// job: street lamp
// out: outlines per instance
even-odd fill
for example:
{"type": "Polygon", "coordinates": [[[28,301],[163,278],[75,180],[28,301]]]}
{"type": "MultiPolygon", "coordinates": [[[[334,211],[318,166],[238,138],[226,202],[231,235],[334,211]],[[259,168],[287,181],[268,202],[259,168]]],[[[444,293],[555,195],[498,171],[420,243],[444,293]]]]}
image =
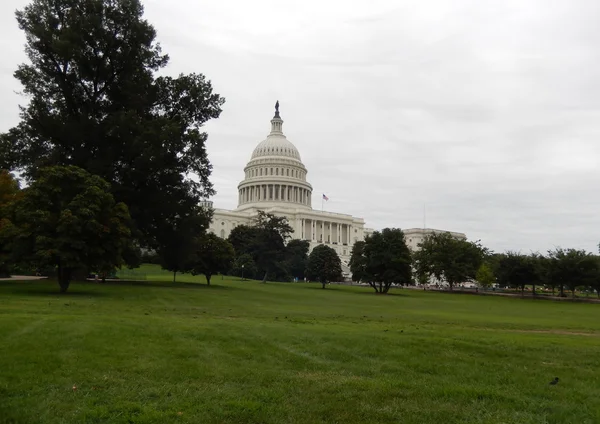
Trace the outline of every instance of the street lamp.
{"type": "Polygon", "coordinates": [[[243,265],[241,266],[242,270],[242,280],[244,280],[244,266],[246,265],[243,265]]]}

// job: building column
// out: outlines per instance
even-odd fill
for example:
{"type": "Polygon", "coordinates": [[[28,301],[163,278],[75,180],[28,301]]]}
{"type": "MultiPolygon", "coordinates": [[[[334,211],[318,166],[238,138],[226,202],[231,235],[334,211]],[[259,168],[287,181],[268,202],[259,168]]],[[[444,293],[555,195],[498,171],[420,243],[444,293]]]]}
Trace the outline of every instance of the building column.
{"type": "Polygon", "coordinates": [[[333,243],[332,232],[332,228],[333,222],[329,222],[329,242],[330,244],[333,243]]]}
{"type": "Polygon", "coordinates": [[[325,243],[324,225],[324,221],[322,219],[321,224],[321,243],[325,243]]]}

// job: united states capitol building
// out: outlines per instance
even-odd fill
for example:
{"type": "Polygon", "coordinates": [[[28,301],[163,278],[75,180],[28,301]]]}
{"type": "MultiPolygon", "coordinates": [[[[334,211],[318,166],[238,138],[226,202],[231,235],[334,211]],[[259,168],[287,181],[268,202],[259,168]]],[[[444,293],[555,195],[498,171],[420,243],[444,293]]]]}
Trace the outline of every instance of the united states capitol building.
{"type": "MultiPolygon", "coordinates": [[[[267,137],[256,146],[249,161],[244,169],[244,179],[238,184],[238,207],[234,210],[214,209],[213,219],[208,230],[222,238],[227,238],[235,227],[241,225],[251,225],[260,211],[286,217],[294,231],[291,238],[309,241],[310,250],[320,244],[329,245],[339,254],[345,272],[349,271],[347,267],[353,245],[358,241],[363,241],[373,230],[365,227],[365,222],[363,218],[345,214],[314,210],[312,206],[312,187],[307,178],[308,171],[301,159],[299,151],[286,137],[283,132],[283,122],[279,113],[279,103],[277,103],[274,116],[271,121],[271,130],[267,137]]],[[[419,229],[405,229],[407,243],[413,250],[426,234],[441,230],[419,229]]],[[[451,233],[457,237],[465,237],[460,233],[451,233]]],[[[207,206],[212,207],[212,203],[207,202],[207,206]]]]}

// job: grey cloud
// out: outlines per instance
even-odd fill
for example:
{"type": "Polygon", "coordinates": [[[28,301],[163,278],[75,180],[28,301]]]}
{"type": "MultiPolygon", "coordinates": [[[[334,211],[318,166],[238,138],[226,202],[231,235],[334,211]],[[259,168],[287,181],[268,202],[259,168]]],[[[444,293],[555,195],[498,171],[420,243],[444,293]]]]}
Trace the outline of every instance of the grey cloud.
{"type": "MultiPolygon", "coordinates": [[[[279,98],[286,136],[299,148],[314,190],[313,205],[319,209],[322,192],[331,197],[325,209],[363,217],[371,227],[422,227],[425,204],[427,226],[463,232],[498,251],[508,249],[544,251],[557,245],[597,251],[600,202],[595,189],[600,176],[600,81],[596,76],[600,61],[599,3],[594,0],[508,0],[406,1],[379,0],[367,2],[327,1],[284,2],[271,0],[217,2],[146,0],[146,16],[158,29],[158,37],[172,61],[166,73],[203,72],[227,100],[221,119],[207,124],[209,156],[214,166],[213,181],[218,192],[213,200],[218,207],[233,208],[237,205],[237,187],[254,147],[267,135],[274,102],[279,98]]],[[[12,13],[28,0],[4,0],[0,5],[0,34],[4,56],[0,77],[3,102],[0,123],[4,130],[17,122],[19,97],[12,92],[19,89],[11,74],[23,59],[22,40],[12,13]]]]}

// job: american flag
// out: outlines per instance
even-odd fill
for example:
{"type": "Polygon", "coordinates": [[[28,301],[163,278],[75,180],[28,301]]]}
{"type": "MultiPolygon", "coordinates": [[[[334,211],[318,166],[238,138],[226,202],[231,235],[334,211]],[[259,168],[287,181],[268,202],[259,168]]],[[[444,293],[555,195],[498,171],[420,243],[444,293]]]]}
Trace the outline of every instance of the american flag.
{"type": "Polygon", "coordinates": [[[326,201],[330,200],[329,199],[324,193],[322,198],[326,201]]]}

